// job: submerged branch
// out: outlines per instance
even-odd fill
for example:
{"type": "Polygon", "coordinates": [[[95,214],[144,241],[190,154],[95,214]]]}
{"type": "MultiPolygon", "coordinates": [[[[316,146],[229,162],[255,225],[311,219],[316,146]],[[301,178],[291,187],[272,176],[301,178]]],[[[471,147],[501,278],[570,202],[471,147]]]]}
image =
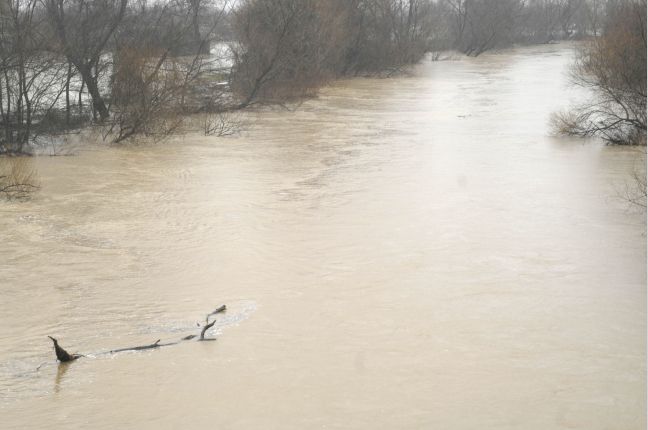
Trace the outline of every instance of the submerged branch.
{"type": "Polygon", "coordinates": [[[209,317],[225,311],[226,309],[226,305],[222,305],[206,316],[206,321],[205,325],[201,331],[199,340],[205,340],[204,336],[207,330],[208,330],[215,325],[216,320],[215,320],[210,323],[209,322],[209,317]]]}
{"type": "Polygon", "coordinates": [[[205,325],[201,331],[200,336],[200,340],[204,340],[204,338],[205,332],[215,324],[216,320],[215,320],[210,323],[205,325]]]}
{"type": "Polygon", "coordinates": [[[142,350],[158,348],[164,346],[172,345],[178,343],[176,342],[172,343],[160,344],[161,339],[158,339],[153,343],[149,345],[131,347],[118,349],[110,351],[112,353],[122,352],[127,351],[138,351],[142,350]]]}
{"type": "MultiPolygon", "coordinates": [[[[136,346],[111,350],[107,353],[112,354],[128,351],[139,351],[151,349],[156,349],[161,347],[175,345],[183,341],[192,339],[196,337],[196,335],[188,335],[175,342],[161,343],[161,338],[148,345],[136,346]]],[[[57,360],[62,363],[69,362],[85,356],[80,354],[71,354],[59,345],[57,339],[50,336],[48,336],[53,342],[57,360]]],[[[205,333],[216,323],[216,319],[210,323],[209,320],[210,316],[226,311],[226,305],[222,305],[206,316],[206,323],[201,330],[199,340],[201,341],[205,340],[205,333]]]]}

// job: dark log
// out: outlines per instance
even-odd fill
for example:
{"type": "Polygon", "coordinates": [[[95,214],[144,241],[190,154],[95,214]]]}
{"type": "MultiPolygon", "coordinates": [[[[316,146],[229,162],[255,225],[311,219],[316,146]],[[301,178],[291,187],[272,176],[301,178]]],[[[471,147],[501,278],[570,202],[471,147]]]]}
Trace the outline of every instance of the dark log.
{"type": "Polygon", "coordinates": [[[160,344],[161,339],[159,339],[153,343],[149,345],[131,347],[118,349],[110,351],[111,353],[115,353],[127,351],[138,351],[142,350],[153,349],[165,346],[173,345],[178,343],[179,342],[174,342],[170,343],[160,344]]]}

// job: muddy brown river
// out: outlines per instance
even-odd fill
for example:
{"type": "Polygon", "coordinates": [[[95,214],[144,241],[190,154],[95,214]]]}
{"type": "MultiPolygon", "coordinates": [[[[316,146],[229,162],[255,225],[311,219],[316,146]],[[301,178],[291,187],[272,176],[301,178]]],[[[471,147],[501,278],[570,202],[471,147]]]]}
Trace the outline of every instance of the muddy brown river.
{"type": "Polygon", "coordinates": [[[188,135],[170,142],[125,147],[85,146],[75,156],[35,158],[42,189],[31,201],[0,203],[0,426],[4,429],[538,429],[644,429],[646,425],[646,218],[621,198],[642,163],[641,151],[551,136],[548,115],[584,95],[568,85],[567,71],[574,54],[570,45],[551,45],[422,64],[411,75],[387,79],[354,79],[337,82],[293,111],[282,110],[252,114],[255,124],[238,137],[223,138],[188,135]],[[222,302],[230,307],[216,325],[217,342],[188,342],[156,350],[102,355],[106,350],[170,340],[200,331],[195,325],[222,302]],[[56,366],[48,335],[56,336],[69,351],[89,355],[67,366],[56,366]]]}

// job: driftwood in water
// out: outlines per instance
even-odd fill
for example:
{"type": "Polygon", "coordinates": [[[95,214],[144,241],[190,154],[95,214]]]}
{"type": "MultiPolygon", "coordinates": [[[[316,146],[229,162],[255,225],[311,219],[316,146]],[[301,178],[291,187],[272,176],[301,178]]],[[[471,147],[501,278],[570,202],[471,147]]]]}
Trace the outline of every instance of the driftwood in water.
{"type": "Polygon", "coordinates": [[[226,305],[221,305],[221,306],[214,310],[214,311],[207,315],[207,321],[210,316],[215,315],[222,312],[226,311],[227,308],[226,305]]]}
{"type": "Polygon", "coordinates": [[[207,330],[209,329],[215,324],[216,320],[215,320],[210,323],[209,322],[209,317],[213,315],[215,315],[226,310],[226,305],[223,305],[218,308],[206,316],[206,320],[205,325],[201,331],[199,340],[203,341],[204,339],[205,341],[204,336],[207,330]]]}
{"type": "MultiPolygon", "coordinates": [[[[179,340],[181,341],[166,343],[162,344],[160,339],[151,344],[147,345],[124,348],[117,349],[109,351],[110,354],[128,351],[138,351],[150,349],[155,349],[160,347],[174,345],[186,340],[190,340],[196,337],[196,335],[188,335],[179,340]]],[[[54,346],[57,359],[61,362],[69,362],[85,356],[79,354],[71,354],[61,347],[56,339],[50,336],[47,336],[54,342],[54,346]]],[[[200,341],[209,340],[215,340],[213,339],[205,339],[205,334],[216,322],[216,320],[209,322],[210,317],[219,313],[226,311],[226,305],[222,305],[206,316],[205,324],[201,330],[199,339],[200,341]]]]}
{"type": "Polygon", "coordinates": [[[69,362],[77,359],[83,355],[77,354],[70,354],[63,348],[58,345],[58,340],[50,336],[47,336],[53,341],[56,357],[61,362],[69,362]]]}
{"type": "Polygon", "coordinates": [[[124,348],[114,350],[110,351],[110,353],[114,353],[128,351],[136,351],[150,349],[158,348],[163,346],[167,346],[176,344],[179,342],[174,342],[170,343],[160,344],[161,339],[159,339],[153,343],[149,345],[140,346],[124,348]]]}
{"type": "Polygon", "coordinates": [[[199,340],[204,340],[204,338],[205,332],[215,324],[216,320],[214,320],[214,321],[205,325],[201,331],[199,340]]]}

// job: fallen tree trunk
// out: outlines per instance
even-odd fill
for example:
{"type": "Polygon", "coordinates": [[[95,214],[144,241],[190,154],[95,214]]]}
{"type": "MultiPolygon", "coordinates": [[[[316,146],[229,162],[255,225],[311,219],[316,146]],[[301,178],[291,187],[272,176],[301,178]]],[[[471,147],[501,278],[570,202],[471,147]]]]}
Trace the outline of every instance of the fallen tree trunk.
{"type": "Polygon", "coordinates": [[[159,339],[153,343],[149,345],[130,347],[126,348],[122,348],[110,351],[110,353],[115,353],[127,351],[138,351],[142,350],[158,348],[163,346],[167,346],[177,344],[178,342],[167,343],[165,344],[160,344],[161,339],[159,339]]]}
{"type": "MultiPolygon", "coordinates": [[[[160,343],[161,339],[156,340],[153,344],[138,346],[117,349],[107,352],[111,354],[128,351],[137,351],[160,348],[166,346],[175,345],[183,341],[192,339],[196,337],[196,335],[189,335],[182,338],[178,342],[160,343]]],[[[71,354],[59,345],[57,339],[50,336],[48,336],[53,342],[57,360],[62,363],[72,361],[85,356],[80,354],[71,354]]],[[[206,316],[205,324],[202,328],[199,337],[198,341],[213,340],[215,339],[205,339],[206,332],[215,325],[216,320],[209,322],[210,317],[212,316],[226,311],[226,305],[222,305],[206,316]]]]}

